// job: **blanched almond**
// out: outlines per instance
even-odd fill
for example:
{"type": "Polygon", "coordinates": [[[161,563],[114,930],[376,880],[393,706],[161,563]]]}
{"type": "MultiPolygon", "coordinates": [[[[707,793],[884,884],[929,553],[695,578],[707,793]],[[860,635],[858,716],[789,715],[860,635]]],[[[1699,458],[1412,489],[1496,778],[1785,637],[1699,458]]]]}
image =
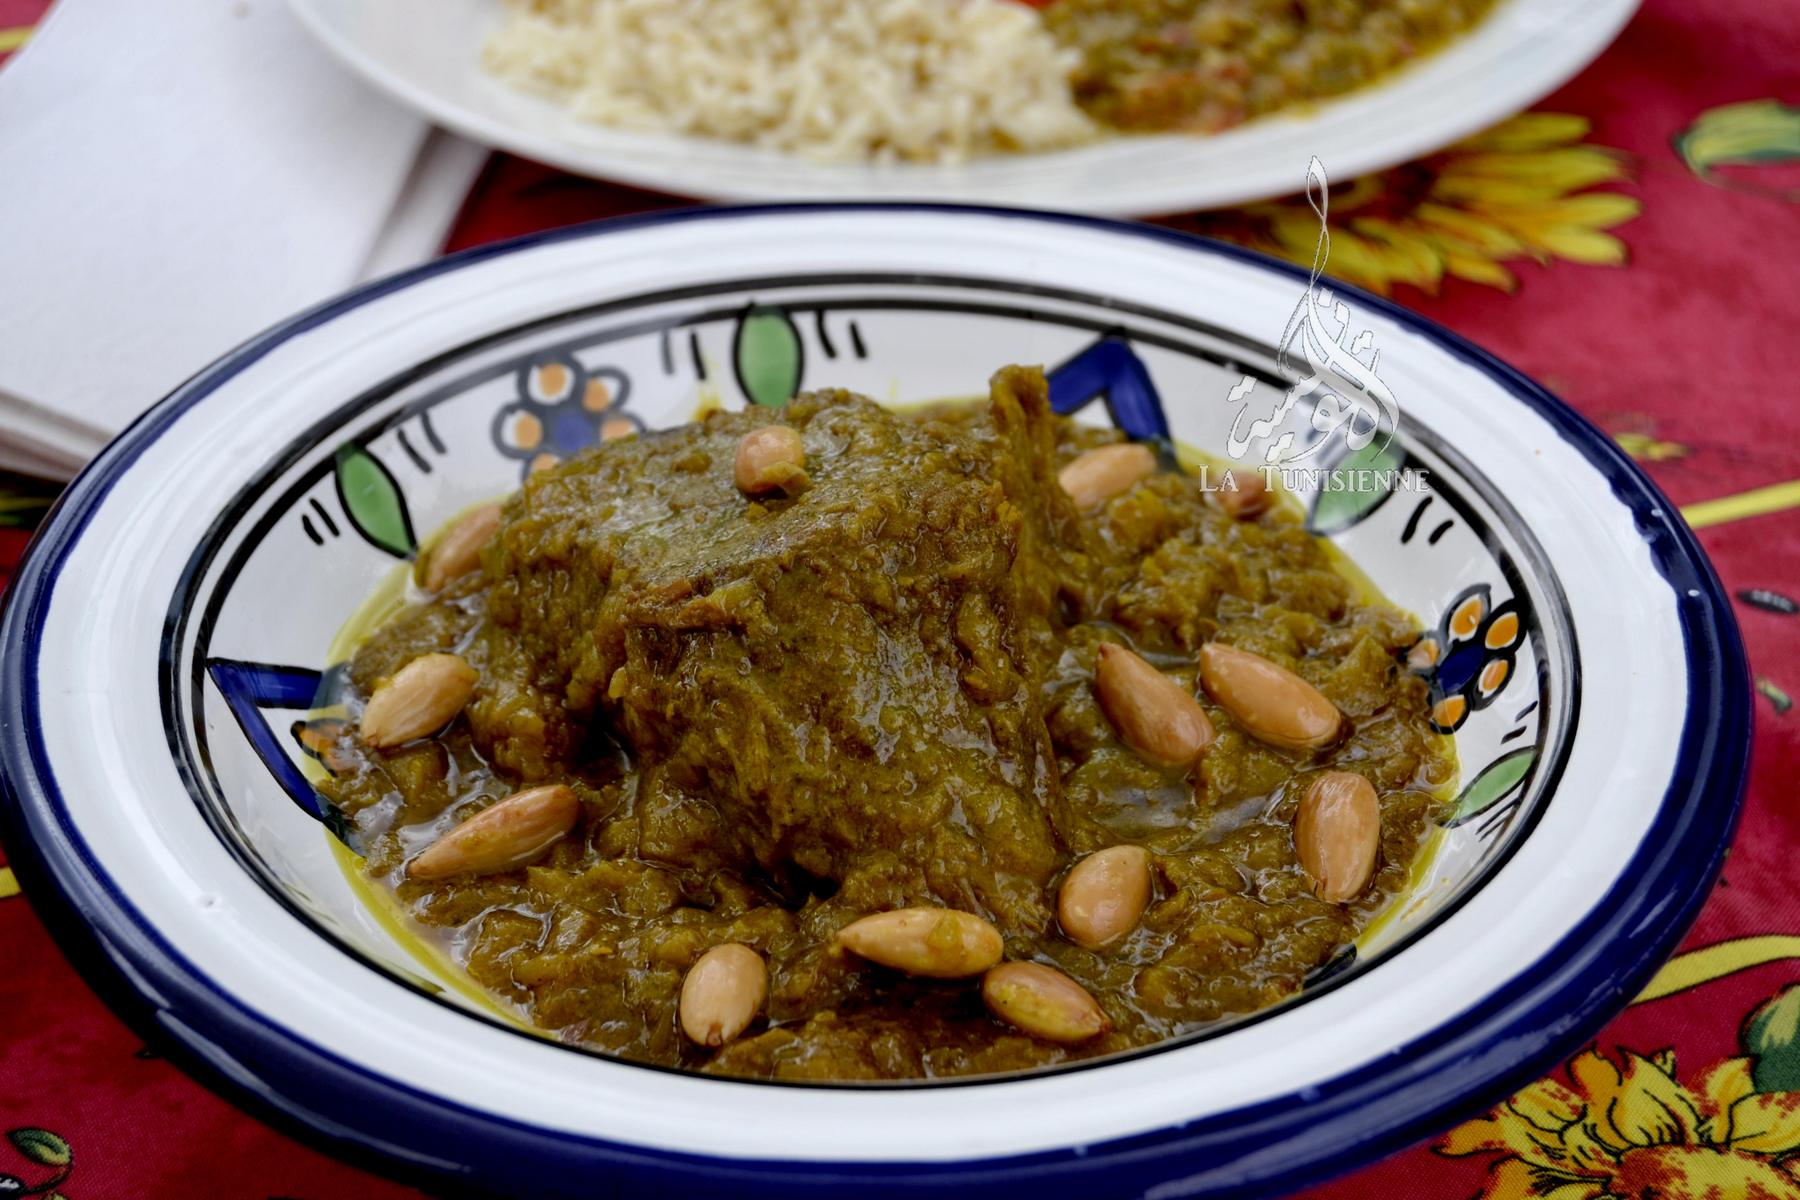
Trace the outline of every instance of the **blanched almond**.
{"type": "Polygon", "coordinates": [[[472,697],[479,675],[461,656],[445,653],[432,653],[414,659],[373,692],[366,705],[360,721],[360,734],[370,745],[387,749],[435,732],[459,714],[472,697]]]}
{"type": "Polygon", "coordinates": [[[1322,749],[1341,739],[1348,725],[1342,713],[1320,692],[1295,673],[1263,657],[1215,641],[1202,647],[1200,655],[1201,680],[1208,695],[1236,719],[1251,735],[1273,746],[1299,752],[1322,749]]]}
{"type": "Polygon", "coordinates": [[[1125,492],[1138,482],[1154,473],[1156,466],[1155,457],[1147,447],[1136,443],[1122,443],[1099,447],[1082,453],[1063,467],[1058,476],[1059,483],[1079,509],[1088,509],[1125,492]]]}
{"type": "Polygon", "coordinates": [[[768,973],[763,958],[749,946],[733,943],[712,947],[695,962],[684,979],[679,1002],[679,1020],[687,1038],[702,1046],[717,1047],[737,1037],[751,1023],[767,995],[768,973]]]}
{"type": "Polygon", "coordinates": [[[1152,897],[1151,856],[1144,848],[1133,845],[1116,845],[1086,856],[1069,871],[1058,893],[1058,919],[1064,931],[1074,943],[1089,949],[1100,949],[1122,938],[1137,926],[1152,897]]]}
{"type": "Polygon", "coordinates": [[[1122,739],[1144,757],[1167,766],[1190,766],[1214,740],[1215,732],[1203,708],[1194,696],[1132,651],[1113,643],[1102,643],[1097,651],[1095,688],[1100,705],[1122,739]]]}
{"type": "Polygon", "coordinates": [[[1213,493],[1217,501],[1227,514],[1237,520],[1251,520],[1267,509],[1271,499],[1265,477],[1261,472],[1250,469],[1233,469],[1230,473],[1232,487],[1220,486],[1213,493]]]}
{"type": "Polygon", "coordinates": [[[490,874],[529,864],[572,830],[580,814],[580,803],[573,790],[564,785],[547,785],[514,794],[455,826],[407,864],[407,874],[414,879],[431,880],[466,874],[490,874]]]}
{"type": "Polygon", "coordinates": [[[985,1004],[996,1017],[1034,1037],[1065,1044],[1078,1043],[1110,1031],[1112,1022],[1091,994],[1072,979],[1054,968],[1034,962],[1007,962],[994,967],[984,977],[981,990],[985,1004]]]}
{"type": "Polygon", "coordinates": [[[1295,815],[1294,838],[1297,858],[1314,880],[1318,897],[1336,904],[1352,900],[1365,889],[1373,873],[1380,842],[1380,815],[1378,799],[1373,785],[1362,775],[1339,771],[1319,775],[1308,787],[1295,815]]]}
{"type": "Polygon", "coordinates": [[[420,585],[429,592],[437,592],[451,581],[478,568],[482,549],[501,523],[501,506],[497,503],[475,508],[453,523],[432,545],[420,567],[420,585]]]}
{"type": "Polygon", "coordinates": [[[935,978],[960,978],[979,974],[998,962],[1004,950],[1001,935],[993,925],[977,915],[951,909],[922,907],[896,910],[864,917],[838,931],[837,943],[866,959],[913,975],[935,978]]]}
{"type": "Polygon", "coordinates": [[[784,425],[771,425],[754,430],[740,439],[735,455],[734,478],[736,485],[746,495],[759,495],[775,491],[793,491],[806,484],[804,444],[798,431],[784,425]]]}

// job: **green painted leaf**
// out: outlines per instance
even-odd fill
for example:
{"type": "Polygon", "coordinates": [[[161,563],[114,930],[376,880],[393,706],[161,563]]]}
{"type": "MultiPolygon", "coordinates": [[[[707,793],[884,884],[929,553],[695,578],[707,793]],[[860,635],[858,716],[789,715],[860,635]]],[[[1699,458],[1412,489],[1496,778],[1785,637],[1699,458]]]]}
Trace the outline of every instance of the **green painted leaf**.
{"type": "Polygon", "coordinates": [[[1743,1026],[1740,1035],[1743,1051],[1756,1060],[1751,1073],[1757,1092],[1800,1092],[1800,985],[1793,985],[1777,994],[1752,1013],[1743,1026]]]}
{"type": "Polygon", "coordinates": [[[1344,485],[1319,492],[1308,520],[1308,528],[1314,533],[1336,533],[1355,525],[1371,513],[1392,494],[1392,487],[1383,486],[1383,473],[1398,471],[1403,463],[1403,452],[1390,441],[1385,444],[1374,442],[1350,455],[1332,470],[1334,483],[1344,485]],[[1364,471],[1373,472],[1366,476],[1357,473],[1364,471]]]}
{"type": "Polygon", "coordinates": [[[1780,163],[1800,160],[1800,106],[1787,106],[1773,98],[1719,106],[1705,111],[1695,122],[1672,139],[1673,146],[1691,171],[1700,179],[1719,186],[1736,187],[1794,197],[1800,194],[1791,189],[1761,188],[1720,177],[1715,170],[1720,166],[1780,163]]]}
{"type": "Polygon", "coordinates": [[[72,1150],[68,1143],[61,1137],[47,1130],[27,1127],[8,1131],[7,1138],[19,1152],[32,1161],[44,1166],[61,1167],[69,1165],[72,1160],[72,1150]]]}
{"type": "Polygon", "coordinates": [[[399,558],[409,558],[416,550],[416,541],[404,496],[392,475],[381,461],[360,445],[346,442],[335,454],[335,478],[340,499],[347,514],[360,535],[371,544],[399,558]]]}
{"type": "Polygon", "coordinates": [[[1769,700],[1778,716],[1785,714],[1793,708],[1792,698],[1785,690],[1766,677],[1758,677],[1755,685],[1756,691],[1769,700]]]}
{"type": "Polygon", "coordinates": [[[1525,778],[1537,756],[1536,747],[1526,747],[1502,756],[1488,765],[1463,789],[1447,822],[1449,826],[1457,825],[1483,812],[1508,795],[1525,778]]]}
{"type": "Polygon", "coordinates": [[[785,311],[777,308],[751,308],[740,320],[734,341],[735,370],[742,391],[756,405],[776,407],[786,405],[799,390],[803,367],[804,353],[798,332],[785,311]]]}

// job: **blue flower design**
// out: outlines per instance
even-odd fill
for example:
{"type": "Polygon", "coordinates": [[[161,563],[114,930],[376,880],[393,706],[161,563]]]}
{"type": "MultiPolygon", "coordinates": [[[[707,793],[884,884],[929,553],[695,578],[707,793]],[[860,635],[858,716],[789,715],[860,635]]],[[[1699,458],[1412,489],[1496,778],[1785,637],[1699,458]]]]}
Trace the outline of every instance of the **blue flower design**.
{"type": "Polygon", "coordinates": [[[1423,635],[1408,653],[1408,666],[1431,683],[1431,724],[1443,734],[1459,728],[1471,713],[1487,707],[1504,689],[1513,676],[1518,648],[1523,644],[1527,617],[1517,598],[1494,607],[1488,584],[1472,586],[1456,596],[1446,608],[1436,629],[1423,635]]]}
{"type": "Polygon", "coordinates": [[[550,467],[589,447],[644,431],[641,419],[623,409],[631,390],[631,380],[623,370],[609,366],[586,368],[569,355],[535,357],[521,366],[515,379],[518,398],[497,412],[492,428],[492,440],[502,454],[522,462],[522,476],[550,467]]]}

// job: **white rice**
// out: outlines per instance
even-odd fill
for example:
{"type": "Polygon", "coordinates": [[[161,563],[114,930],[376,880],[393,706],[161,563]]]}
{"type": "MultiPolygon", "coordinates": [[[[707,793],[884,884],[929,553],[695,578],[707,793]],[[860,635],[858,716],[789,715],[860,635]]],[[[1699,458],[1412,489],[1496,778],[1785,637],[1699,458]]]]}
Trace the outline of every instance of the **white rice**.
{"type": "Polygon", "coordinates": [[[1043,150],[1088,140],[1096,130],[1074,102],[1068,80],[1078,56],[1054,40],[1034,10],[1007,0],[508,0],[508,21],[485,46],[484,66],[516,85],[562,97],[581,119],[628,129],[706,135],[828,160],[899,159],[950,162],[988,153],[1043,150]]]}

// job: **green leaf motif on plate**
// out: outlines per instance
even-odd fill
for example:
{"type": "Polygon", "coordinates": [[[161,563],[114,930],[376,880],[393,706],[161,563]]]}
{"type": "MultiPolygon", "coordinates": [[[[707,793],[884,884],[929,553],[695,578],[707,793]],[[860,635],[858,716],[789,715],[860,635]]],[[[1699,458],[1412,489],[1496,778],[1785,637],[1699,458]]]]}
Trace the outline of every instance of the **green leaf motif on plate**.
{"type": "Polygon", "coordinates": [[[8,1131],[7,1136],[12,1145],[25,1157],[38,1164],[51,1167],[66,1167],[72,1162],[72,1149],[63,1138],[47,1130],[27,1127],[8,1131]]]}
{"type": "Polygon", "coordinates": [[[1403,451],[1390,441],[1380,443],[1373,442],[1352,454],[1332,469],[1333,487],[1319,492],[1308,520],[1309,531],[1322,534],[1339,532],[1356,524],[1366,517],[1392,494],[1392,488],[1383,484],[1393,480],[1388,473],[1399,471],[1404,460],[1403,451]]]}
{"type": "Polygon", "coordinates": [[[1463,789],[1446,824],[1454,826],[1482,813],[1504,798],[1524,780],[1538,755],[1536,747],[1527,747],[1502,756],[1489,764],[1463,789]]]}
{"type": "Polygon", "coordinates": [[[1800,1092],[1800,985],[1788,987],[1770,999],[1749,1016],[1741,1030],[1741,1042],[1745,1053],[1755,1059],[1751,1077],[1758,1092],[1800,1092]]]}
{"type": "Polygon", "coordinates": [[[773,407],[785,406],[799,390],[804,356],[799,334],[785,311],[777,308],[758,307],[748,310],[740,319],[734,342],[735,367],[739,384],[745,394],[755,405],[773,407]]]}
{"type": "Polygon", "coordinates": [[[337,450],[335,457],[335,478],[338,494],[345,511],[360,535],[372,545],[398,558],[408,558],[416,551],[416,542],[406,501],[391,473],[380,460],[363,447],[354,443],[346,443],[337,450]]]}

